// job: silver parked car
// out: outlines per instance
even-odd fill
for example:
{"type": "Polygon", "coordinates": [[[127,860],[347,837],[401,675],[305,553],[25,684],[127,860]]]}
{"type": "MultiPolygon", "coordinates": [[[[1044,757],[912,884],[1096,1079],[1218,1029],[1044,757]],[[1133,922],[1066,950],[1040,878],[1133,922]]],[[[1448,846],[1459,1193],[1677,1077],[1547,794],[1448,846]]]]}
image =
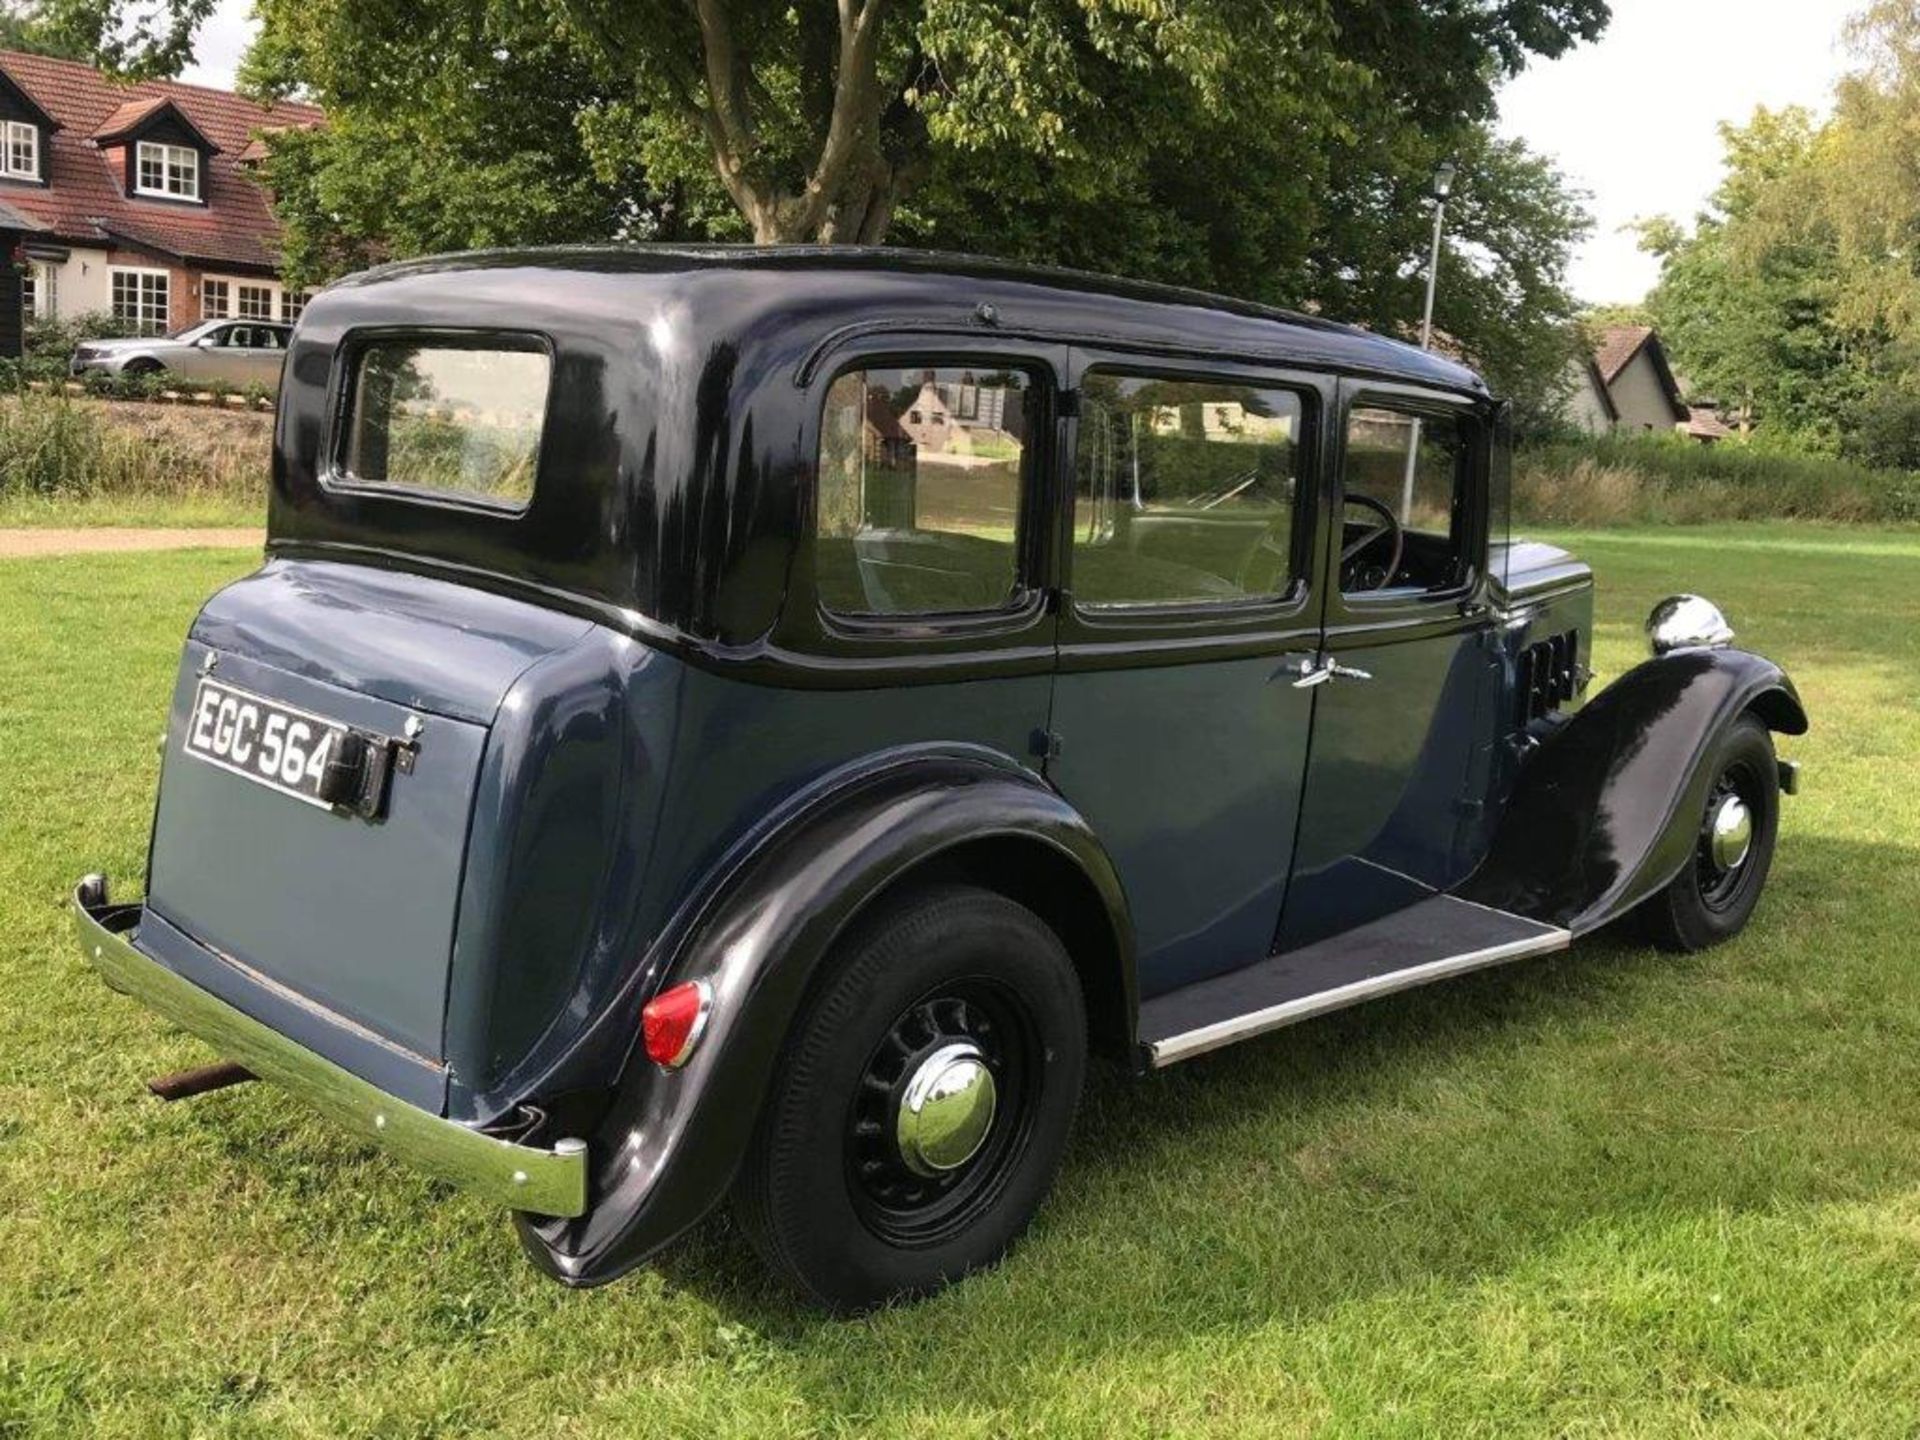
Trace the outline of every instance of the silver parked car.
{"type": "Polygon", "coordinates": [[[90,372],[117,375],[155,374],[164,371],[177,373],[183,380],[239,386],[258,385],[277,393],[291,325],[255,320],[209,320],[160,336],[85,341],[74,349],[69,368],[72,375],[81,376],[90,372]]]}

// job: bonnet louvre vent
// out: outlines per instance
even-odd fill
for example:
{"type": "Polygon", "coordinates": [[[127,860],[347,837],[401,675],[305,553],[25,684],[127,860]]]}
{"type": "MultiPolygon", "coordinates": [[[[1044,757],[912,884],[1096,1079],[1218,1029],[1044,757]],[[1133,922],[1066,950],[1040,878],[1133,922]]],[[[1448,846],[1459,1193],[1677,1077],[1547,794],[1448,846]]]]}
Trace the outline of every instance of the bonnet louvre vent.
{"type": "Polygon", "coordinates": [[[1568,631],[1530,645],[1519,657],[1517,671],[1517,722],[1522,727],[1554,711],[1574,697],[1577,687],[1578,631],[1568,631]]]}

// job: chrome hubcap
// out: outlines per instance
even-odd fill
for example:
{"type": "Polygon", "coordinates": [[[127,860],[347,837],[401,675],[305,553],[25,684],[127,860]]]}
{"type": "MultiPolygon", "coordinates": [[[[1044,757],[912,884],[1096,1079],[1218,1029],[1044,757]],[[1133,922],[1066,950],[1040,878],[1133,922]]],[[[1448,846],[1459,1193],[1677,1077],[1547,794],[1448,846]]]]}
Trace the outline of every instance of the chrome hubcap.
{"type": "Polygon", "coordinates": [[[1733,871],[1746,860],[1751,847],[1753,828],[1751,809],[1738,794],[1729,793],[1722,797],[1712,815],[1709,826],[1709,846],[1713,864],[1723,873],[1733,871]]]}
{"type": "Polygon", "coordinates": [[[994,1078],[980,1049],[970,1042],[954,1042],[935,1049],[920,1062],[903,1089],[896,1124],[896,1139],[902,1162],[917,1175],[931,1177],[962,1167],[978,1153],[992,1126],[997,1098],[994,1078]]]}

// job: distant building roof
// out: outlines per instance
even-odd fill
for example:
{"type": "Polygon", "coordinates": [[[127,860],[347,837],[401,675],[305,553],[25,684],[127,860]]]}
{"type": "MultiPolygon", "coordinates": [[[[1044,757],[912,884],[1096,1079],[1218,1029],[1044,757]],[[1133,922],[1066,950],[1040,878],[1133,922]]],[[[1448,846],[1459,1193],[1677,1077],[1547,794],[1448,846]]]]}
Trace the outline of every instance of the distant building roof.
{"type": "Polygon", "coordinates": [[[42,235],[71,243],[94,244],[117,240],[185,261],[270,269],[278,266],[279,228],[258,183],[231,158],[246,150],[257,131],[320,123],[323,111],[295,101],[261,105],[231,92],[167,81],[116,82],[85,64],[15,51],[0,51],[0,75],[53,122],[46,185],[6,185],[3,203],[33,222],[42,235]],[[205,167],[204,206],[133,199],[125,193],[124,175],[103,150],[104,143],[125,138],[169,108],[215,152],[205,167]]]}
{"type": "Polygon", "coordinates": [[[1652,364],[1676,422],[1682,424],[1688,421],[1689,413],[1662,344],[1655,330],[1651,326],[1609,326],[1602,332],[1593,358],[1607,386],[1611,387],[1636,357],[1644,351],[1652,364]]]}
{"type": "Polygon", "coordinates": [[[1632,359],[1639,350],[1655,333],[1651,326],[1612,326],[1602,331],[1594,356],[1595,361],[1605,382],[1611,383],[1632,359]]]}
{"type": "Polygon", "coordinates": [[[1729,438],[1736,434],[1733,429],[1720,420],[1711,407],[1690,407],[1688,419],[1683,428],[1690,438],[1711,441],[1729,438]]]}

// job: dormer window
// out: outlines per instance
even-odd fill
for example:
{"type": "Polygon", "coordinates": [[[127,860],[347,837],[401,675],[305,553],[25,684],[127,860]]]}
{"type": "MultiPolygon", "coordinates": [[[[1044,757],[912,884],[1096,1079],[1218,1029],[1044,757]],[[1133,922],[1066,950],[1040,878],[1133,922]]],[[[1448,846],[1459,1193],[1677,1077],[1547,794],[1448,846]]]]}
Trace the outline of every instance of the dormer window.
{"type": "Polygon", "coordinates": [[[8,120],[0,128],[0,175],[12,179],[40,180],[41,176],[40,165],[40,135],[38,127],[30,123],[8,120]]]}
{"type": "Polygon", "coordinates": [[[137,194],[191,200],[200,199],[200,154],[193,148],[140,140],[137,144],[135,189],[137,194]]]}

